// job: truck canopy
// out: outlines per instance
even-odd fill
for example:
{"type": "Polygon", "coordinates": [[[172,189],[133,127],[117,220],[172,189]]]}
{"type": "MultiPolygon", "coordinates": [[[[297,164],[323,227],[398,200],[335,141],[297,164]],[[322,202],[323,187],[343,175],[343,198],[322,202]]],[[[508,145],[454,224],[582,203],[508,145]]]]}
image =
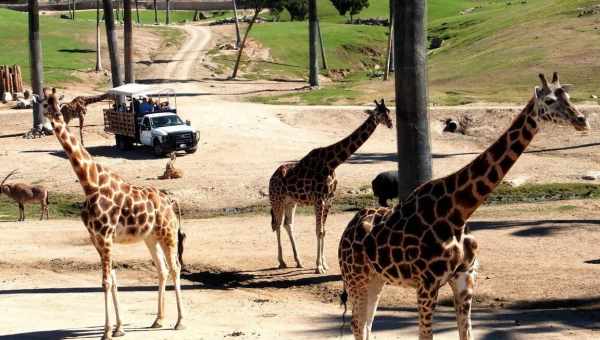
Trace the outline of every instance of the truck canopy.
{"type": "Polygon", "coordinates": [[[111,95],[120,96],[127,96],[129,97],[142,96],[158,92],[160,92],[160,89],[156,89],[155,87],[150,85],[133,83],[122,85],[111,89],[106,92],[111,95]]]}

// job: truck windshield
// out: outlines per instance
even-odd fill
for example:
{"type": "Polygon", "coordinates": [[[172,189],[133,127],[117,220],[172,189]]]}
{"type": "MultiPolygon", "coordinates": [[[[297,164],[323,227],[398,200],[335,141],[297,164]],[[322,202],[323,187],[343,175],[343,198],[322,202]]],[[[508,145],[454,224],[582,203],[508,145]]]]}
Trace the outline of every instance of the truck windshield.
{"type": "Polygon", "coordinates": [[[169,116],[164,116],[156,117],[152,118],[152,123],[155,128],[162,127],[170,126],[183,125],[183,123],[179,117],[175,115],[167,115],[169,116]]]}

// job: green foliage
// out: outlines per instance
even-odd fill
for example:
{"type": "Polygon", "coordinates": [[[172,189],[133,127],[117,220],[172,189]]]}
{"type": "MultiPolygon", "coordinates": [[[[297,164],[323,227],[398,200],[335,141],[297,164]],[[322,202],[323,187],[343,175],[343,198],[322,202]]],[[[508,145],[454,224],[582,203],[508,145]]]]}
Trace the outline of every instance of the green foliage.
{"type": "Polygon", "coordinates": [[[369,0],[331,0],[331,2],[337,10],[340,15],[345,16],[348,12],[352,18],[355,15],[360,13],[363,9],[369,7],[369,0]]]}
{"type": "Polygon", "coordinates": [[[302,21],[306,19],[308,14],[308,0],[285,0],[284,7],[289,12],[291,21],[302,21]]]}

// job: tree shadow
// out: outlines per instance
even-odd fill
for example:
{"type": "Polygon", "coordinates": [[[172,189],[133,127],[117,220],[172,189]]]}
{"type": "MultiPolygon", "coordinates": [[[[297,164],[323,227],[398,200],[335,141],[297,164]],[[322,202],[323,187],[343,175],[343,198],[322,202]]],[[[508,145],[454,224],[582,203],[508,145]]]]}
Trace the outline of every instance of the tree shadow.
{"type": "MultiPolygon", "coordinates": [[[[354,153],[351,157],[347,162],[351,164],[370,164],[384,162],[398,162],[398,157],[397,153],[354,153]]],[[[435,159],[449,158],[453,157],[471,155],[478,155],[478,152],[463,152],[465,153],[442,154],[432,153],[432,158],[435,159]]]]}
{"type": "Polygon", "coordinates": [[[167,63],[182,61],[181,59],[158,59],[154,60],[140,60],[135,62],[138,64],[142,64],[148,66],[152,65],[153,64],[169,64],[167,63]]]}
{"type": "Polygon", "coordinates": [[[584,263],[589,264],[600,264],[600,259],[592,259],[594,260],[590,260],[584,261],[584,263]]]}
{"type": "Polygon", "coordinates": [[[226,290],[240,288],[260,289],[269,288],[285,289],[294,287],[298,287],[314,285],[341,280],[341,275],[318,275],[314,274],[314,269],[271,269],[252,271],[223,271],[216,269],[196,268],[192,265],[187,267],[189,273],[183,273],[181,278],[200,284],[203,288],[210,289],[226,290]]]}
{"type": "Polygon", "coordinates": [[[493,221],[473,221],[467,222],[466,228],[470,231],[497,229],[524,228],[513,232],[511,235],[521,237],[545,237],[552,236],[558,232],[567,230],[571,231],[578,229],[590,230],[590,228],[596,228],[596,226],[600,226],[600,220],[589,220],[583,219],[579,220],[575,219],[559,219],[555,220],[535,220],[525,221],[521,220],[493,221]]]}
{"type": "Polygon", "coordinates": [[[81,54],[92,53],[96,53],[96,50],[92,49],[79,49],[76,48],[72,49],[61,49],[57,50],[60,52],[69,53],[77,53],[81,54]]]}
{"type": "MultiPolygon", "coordinates": [[[[147,147],[135,147],[130,150],[119,150],[114,146],[102,145],[104,146],[96,146],[86,147],[86,150],[94,157],[118,158],[130,160],[144,160],[157,159],[157,157],[153,154],[151,149],[147,147]]],[[[25,153],[46,153],[64,159],[69,159],[63,150],[26,150],[20,152],[25,153]]],[[[182,156],[185,154],[180,152],[177,156],[182,156]]]]}

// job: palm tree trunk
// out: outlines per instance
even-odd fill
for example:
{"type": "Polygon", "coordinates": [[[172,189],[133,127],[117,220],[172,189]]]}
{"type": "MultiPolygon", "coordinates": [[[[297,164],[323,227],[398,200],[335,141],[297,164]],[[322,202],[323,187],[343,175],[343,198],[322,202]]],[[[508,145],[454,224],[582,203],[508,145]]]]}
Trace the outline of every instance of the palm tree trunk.
{"type": "Polygon", "coordinates": [[[109,51],[110,60],[111,68],[111,74],[113,87],[119,86],[123,84],[122,79],[122,71],[118,56],[118,48],[116,34],[114,25],[113,8],[111,0],[103,0],[103,5],[105,17],[105,22],[107,39],[107,43],[109,51]]]}
{"type": "Polygon", "coordinates": [[[309,0],[309,67],[309,82],[310,86],[317,87],[319,86],[319,81],[318,77],[319,69],[317,54],[318,42],[317,11],[316,0],[309,0]]]}
{"type": "Polygon", "coordinates": [[[96,66],[95,71],[98,72],[102,71],[101,58],[101,43],[100,22],[100,0],[96,0],[97,13],[96,24],[96,66]]]}
{"type": "Polygon", "coordinates": [[[251,21],[249,24],[244,36],[242,43],[239,49],[237,58],[231,78],[234,79],[238,76],[237,75],[241,59],[246,42],[249,35],[249,33],[262,9],[261,8],[257,8],[251,21]]]}
{"type": "MultiPolygon", "coordinates": [[[[43,79],[43,66],[41,44],[39,32],[39,11],[38,0],[28,0],[29,41],[31,76],[31,82],[33,93],[41,96],[43,91],[42,89],[43,79]]],[[[39,102],[32,105],[33,109],[33,129],[41,132],[44,120],[43,109],[39,102]]]]}
{"type": "Polygon", "coordinates": [[[133,65],[132,50],[132,41],[133,27],[131,15],[131,0],[124,0],[124,16],[123,14],[124,22],[124,54],[125,76],[125,83],[131,83],[135,82],[134,75],[133,65]]]}

